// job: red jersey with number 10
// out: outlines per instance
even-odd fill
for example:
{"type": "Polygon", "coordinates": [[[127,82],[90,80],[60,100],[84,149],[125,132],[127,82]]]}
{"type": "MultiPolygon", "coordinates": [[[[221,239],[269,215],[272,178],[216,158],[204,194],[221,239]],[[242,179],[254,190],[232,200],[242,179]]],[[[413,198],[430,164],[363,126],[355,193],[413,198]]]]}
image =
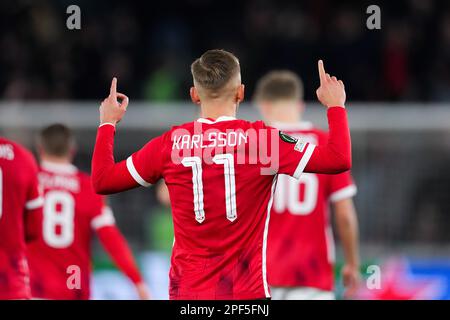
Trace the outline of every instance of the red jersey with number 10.
{"type": "Polygon", "coordinates": [[[229,117],[221,117],[216,120],[202,119],[176,127],[151,141],[127,160],[128,171],[139,184],[146,186],[154,183],[160,178],[164,178],[171,197],[175,236],[170,273],[170,299],[262,299],[270,296],[266,278],[266,243],[272,194],[278,173],[288,174],[298,178],[305,167],[314,150],[314,145],[295,141],[260,121],[254,123],[229,117]]]}
{"type": "MultiPolygon", "coordinates": [[[[305,173],[301,175],[299,181],[287,176],[279,176],[272,209],[268,245],[268,280],[270,285],[276,287],[311,287],[332,292],[334,285],[333,269],[334,257],[334,242],[329,220],[329,203],[352,197],[356,194],[356,188],[353,182],[349,171],[333,175],[305,173]]],[[[292,136],[321,146],[327,142],[327,133],[313,128],[310,122],[290,125],[279,124],[275,126],[292,136]]]]}

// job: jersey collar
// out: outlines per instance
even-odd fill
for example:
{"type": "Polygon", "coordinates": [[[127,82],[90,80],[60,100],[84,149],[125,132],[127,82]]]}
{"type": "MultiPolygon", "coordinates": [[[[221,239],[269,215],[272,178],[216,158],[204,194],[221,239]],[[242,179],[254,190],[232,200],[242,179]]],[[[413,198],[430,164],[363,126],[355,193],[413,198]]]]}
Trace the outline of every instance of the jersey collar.
{"type": "Polygon", "coordinates": [[[78,170],[74,165],[70,164],[64,164],[47,161],[42,161],[41,164],[41,168],[47,171],[60,174],[73,174],[77,172],[78,170]]]}
{"type": "Polygon", "coordinates": [[[221,116],[215,120],[207,118],[201,118],[197,119],[197,122],[205,123],[208,124],[212,124],[225,121],[229,121],[236,120],[236,118],[235,117],[227,116],[221,116]]]}
{"type": "Polygon", "coordinates": [[[272,126],[280,130],[309,130],[313,129],[313,125],[311,122],[301,121],[302,122],[292,123],[276,122],[272,123],[272,126]]]}

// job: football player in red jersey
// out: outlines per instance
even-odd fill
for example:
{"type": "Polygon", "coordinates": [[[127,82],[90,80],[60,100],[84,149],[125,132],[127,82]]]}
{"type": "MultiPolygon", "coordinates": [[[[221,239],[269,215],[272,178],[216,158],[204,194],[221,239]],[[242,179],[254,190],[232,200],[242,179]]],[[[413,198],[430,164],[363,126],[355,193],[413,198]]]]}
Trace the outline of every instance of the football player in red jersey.
{"type": "Polygon", "coordinates": [[[43,212],[42,235],[38,241],[28,245],[28,254],[30,266],[32,294],[33,298],[70,300],[75,299],[89,299],[90,293],[91,242],[94,231],[97,234],[102,244],[118,267],[135,285],[140,299],[148,299],[149,295],[126,241],[117,227],[111,209],[105,205],[103,197],[95,193],[92,187],[89,175],[78,170],[71,162],[74,151],[74,140],[70,131],[65,125],[55,124],[42,130],[38,140],[38,149],[41,160],[39,174],[39,180],[44,190],[44,207],[43,212]]]}
{"type": "MultiPolygon", "coordinates": [[[[334,175],[305,173],[297,180],[285,175],[279,176],[274,198],[268,238],[268,279],[274,299],[334,299],[334,278],[333,274],[334,258],[334,246],[329,214],[329,203],[332,204],[338,233],[342,243],[345,260],[343,272],[343,281],[347,289],[346,293],[349,297],[356,291],[359,275],[358,234],[357,219],[352,198],[356,193],[356,188],[349,171],[334,175]]],[[[314,127],[311,123],[301,121],[304,105],[302,101],[303,91],[301,79],[294,73],[289,71],[272,71],[260,79],[256,87],[255,99],[263,117],[268,123],[288,134],[302,140],[319,145],[326,143],[327,133],[314,127]]]]}
{"type": "Polygon", "coordinates": [[[38,241],[39,236],[39,228],[41,221],[43,200],[40,190],[37,176],[38,168],[33,155],[23,147],[5,138],[0,137],[0,256],[0,300],[7,299],[27,299],[31,298],[29,283],[29,270],[26,255],[26,242],[38,241]]]}
{"type": "Polygon", "coordinates": [[[223,50],[209,50],[191,64],[194,85],[190,92],[193,102],[201,107],[201,119],[175,127],[150,141],[140,150],[131,155],[127,160],[116,163],[113,156],[114,138],[117,123],[123,118],[128,105],[128,97],[117,91],[117,78],[113,79],[109,95],[100,105],[100,122],[92,162],[92,177],[95,190],[103,194],[115,193],[141,186],[150,186],[163,177],[168,188],[172,205],[175,239],[172,254],[170,276],[170,299],[263,299],[271,297],[266,278],[266,251],[271,202],[277,174],[287,174],[298,178],[302,172],[340,173],[351,168],[351,146],[345,107],[345,92],[343,83],[325,72],[322,61],[318,63],[321,84],[317,92],[319,99],[328,109],[330,132],[328,143],[317,147],[310,143],[294,139],[266,125],[262,121],[252,122],[236,119],[237,108],[244,97],[244,87],[241,83],[239,60],[232,54],[223,50]]]}

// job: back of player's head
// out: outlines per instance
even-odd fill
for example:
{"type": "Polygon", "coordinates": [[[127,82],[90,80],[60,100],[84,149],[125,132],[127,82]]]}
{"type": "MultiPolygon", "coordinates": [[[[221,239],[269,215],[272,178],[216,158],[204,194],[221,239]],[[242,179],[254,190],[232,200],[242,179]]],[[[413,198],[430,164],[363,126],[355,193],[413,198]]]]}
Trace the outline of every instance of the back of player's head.
{"type": "Polygon", "coordinates": [[[202,56],[194,61],[191,66],[191,71],[193,78],[195,87],[203,91],[205,95],[211,98],[216,98],[221,96],[230,84],[234,84],[232,80],[235,80],[235,84],[240,85],[240,66],[239,61],[236,56],[229,52],[228,51],[215,49],[206,51],[202,56]]]}
{"type": "Polygon", "coordinates": [[[302,81],[298,75],[291,71],[285,70],[274,70],[263,76],[257,83],[254,98],[255,102],[267,102],[290,101],[296,101],[303,100],[303,85],[302,81]]]}
{"type": "Polygon", "coordinates": [[[41,130],[38,141],[40,148],[42,148],[42,151],[49,155],[57,157],[64,157],[70,155],[74,146],[74,140],[73,135],[70,129],[66,126],[62,124],[53,124],[41,130]]]}

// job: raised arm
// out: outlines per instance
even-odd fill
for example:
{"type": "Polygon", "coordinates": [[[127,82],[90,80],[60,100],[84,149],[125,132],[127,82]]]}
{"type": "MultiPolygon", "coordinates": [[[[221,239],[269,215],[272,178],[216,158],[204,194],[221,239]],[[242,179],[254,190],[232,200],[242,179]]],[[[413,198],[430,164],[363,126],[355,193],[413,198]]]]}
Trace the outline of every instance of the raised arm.
{"type": "Polygon", "coordinates": [[[318,98],[321,103],[328,108],[327,112],[329,128],[329,134],[328,143],[323,146],[316,146],[312,154],[310,159],[305,168],[305,172],[322,173],[338,173],[349,170],[352,164],[351,157],[351,141],[345,105],[346,97],[345,88],[343,82],[325,72],[323,61],[319,59],[318,66],[320,81],[320,86],[316,92],[318,98]]]}
{"type": "Polygon", "coordinates": [[[114,144],[115,126],[123,117],[127,109],[129,98],[125,95],[117,92],[117,79],[113,77],[109,96],[101,103],[100,110],[100,125],[98,129],[97,136],[92,161],[92,183],[95,191],[100,194],[110,194],[119,192],[134,188],[139,185],[128,171],[125,160],[115,164],[113,152],[114,152],[114,144]],[[121,104],[116,100],[121,98],[121,104]]]}
{"type": "Polygon", "coordinates": [[[290,137],[283,133],[280,133],[279,145],[279,168],[278,173],[290,175],[298,179],[302,172],[333,174],[344,172],[351,168],[351,146],[349,130],[346,112],[344,105],[345,101],[345,91],[343,83],[325,72],[321,59],[318,63],[320,80],[320,86],[317,90],[317,95],[321,103],[328,107],[327,113],[329,126],[329,134],[327,144],[319,146],[314,145],[302,138],[298,139],[290,137]]]}

